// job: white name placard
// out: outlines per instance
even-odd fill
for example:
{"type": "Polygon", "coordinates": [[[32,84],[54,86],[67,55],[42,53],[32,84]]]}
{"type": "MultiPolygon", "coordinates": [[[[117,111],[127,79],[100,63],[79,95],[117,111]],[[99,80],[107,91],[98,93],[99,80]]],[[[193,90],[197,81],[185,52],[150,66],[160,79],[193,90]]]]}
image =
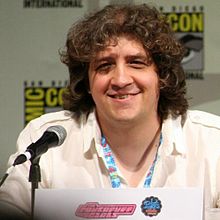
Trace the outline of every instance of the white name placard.
{"type": "Polygon", "coordinates": [[[143,219],[158,220],[202,220],[203,216],[203,196],[202,189],[196,188],[146,188],[144,189],[131,188],[127,189],[36,189],[35,210],[35,219],[46,220],[57,220],[55,219],[70,220],[106,219],[131,220],[139,220],[143,219]]]}

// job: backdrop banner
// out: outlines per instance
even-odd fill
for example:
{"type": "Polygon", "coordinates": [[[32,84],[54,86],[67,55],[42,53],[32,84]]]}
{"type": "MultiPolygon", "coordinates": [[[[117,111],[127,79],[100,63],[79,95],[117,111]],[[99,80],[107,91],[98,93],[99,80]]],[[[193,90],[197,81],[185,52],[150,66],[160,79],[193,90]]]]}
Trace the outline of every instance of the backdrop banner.
{"type": "MultiPolygon", "coordinates": [[[[68,80],[68,71],[65,65],[60,62],[59,54],[59,50],[64,48],[67,32],[71,25],[78,19],[85,15],[110,3],[149,3],[149,1],[137,0],[116,0],[15,0],[0,0],[0,22],[1,30],[0,39],[1,45],[0,64],[1,68],[0,75],[1,110],[0,119],[2,128],[0,135],[1,140],[0,155],[0,177],[5,172],[7,160],[10,154],[16,151],[15,147],[17,137],[20,132],[29,121],[45,113],[55,111],[62,109],[62,101],[61,97],[68,80]]],[[[220,70],[218,66],[220,58],[220,29],[216,27],[219,19],[220,0],[214,0],[210,1],[202,0],[198,1],[194,0],[185,2],[180,0],[155,0],[150,2],[165,14],[178,39],[186,46],[187,53],[183,60],[183,65],[186,75],[187,81],[188,95],[191,109],[197,109],[206,111],[220,115],[220,70]]]]}

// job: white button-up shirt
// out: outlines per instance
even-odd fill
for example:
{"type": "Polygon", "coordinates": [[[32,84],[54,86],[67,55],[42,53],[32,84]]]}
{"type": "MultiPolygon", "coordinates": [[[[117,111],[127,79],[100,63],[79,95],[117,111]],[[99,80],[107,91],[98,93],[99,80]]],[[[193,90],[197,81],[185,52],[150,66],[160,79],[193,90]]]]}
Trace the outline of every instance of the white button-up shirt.
{"type": "MultiPolygon", "coordinates": [[[[215,207],[220,193],[220,117],[208,113],[197,111],[188,111],[184,118],[180,117],[174,119],[171,117],[164,121],[162,128],[163,141],[158,151],[158,159],[155,166],[151,184],[152,187],[203,187],[205,200],[205,208],[215,207]]],[[[101,148],[101,132],[94,113],[90,114],[87,119],[84,116],[79,123],[75,122],[68,111],[61,111],[59,112],[46,114],[30,122],[21,133],[17,142],[18,152],[10,157],[9,162],[10,167],[18,154],[23,153],[29,144],[36,141],[49,126],[60,125],[64,127],[67,132],[67,136],[63,144],[59,147],[51,148],[48,152],[41,156],[40,162],[41,176],[40,188],[111,188],[111,182],[109,178],[108,171],[105,165],[101,148]]],[[[30,214],[31,210],[31,186],[28,180],[29,174],[30,162],[28,161],[21,165],[16,166],[3,185],[0,189],[0,199],[13,204],[25,212],[30,214]]],[[[121,180],[121,187],[129,187],[120,172],[119,173],[121,180]]],[[[145,178],[144,176],[138,187],[143,187],[145,178]]]]}

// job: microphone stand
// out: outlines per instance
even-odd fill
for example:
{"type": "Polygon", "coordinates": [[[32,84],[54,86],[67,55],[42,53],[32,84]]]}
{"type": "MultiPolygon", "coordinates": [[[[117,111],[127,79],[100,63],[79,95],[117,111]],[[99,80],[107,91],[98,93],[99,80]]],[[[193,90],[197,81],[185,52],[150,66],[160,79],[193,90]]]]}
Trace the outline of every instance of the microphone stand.
{"type": "Polygon", "coordinates": [[[34,212],[35,196],[35,189],[39,188],[38,187],[38,182],[42,181],[41,180],[41,176],[39,163],[40,157],[35,158],[31,159],[31,164],[29,172],[29,182],[31,182],[31,219],[33,220],[34,218],[34,212]]]}

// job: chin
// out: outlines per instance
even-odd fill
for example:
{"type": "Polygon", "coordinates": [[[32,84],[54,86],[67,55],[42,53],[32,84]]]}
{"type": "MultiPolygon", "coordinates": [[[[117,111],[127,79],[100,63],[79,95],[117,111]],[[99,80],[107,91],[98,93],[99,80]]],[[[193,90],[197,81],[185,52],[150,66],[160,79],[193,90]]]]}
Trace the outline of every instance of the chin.
{"type": "Polygon", "coordinates": [[[128,122],[135,121],[136,118],[138,118],[133,115],[129,114],[121,114],[119,113],[113,116],[114,120],[121,122],[128,122]]]}

